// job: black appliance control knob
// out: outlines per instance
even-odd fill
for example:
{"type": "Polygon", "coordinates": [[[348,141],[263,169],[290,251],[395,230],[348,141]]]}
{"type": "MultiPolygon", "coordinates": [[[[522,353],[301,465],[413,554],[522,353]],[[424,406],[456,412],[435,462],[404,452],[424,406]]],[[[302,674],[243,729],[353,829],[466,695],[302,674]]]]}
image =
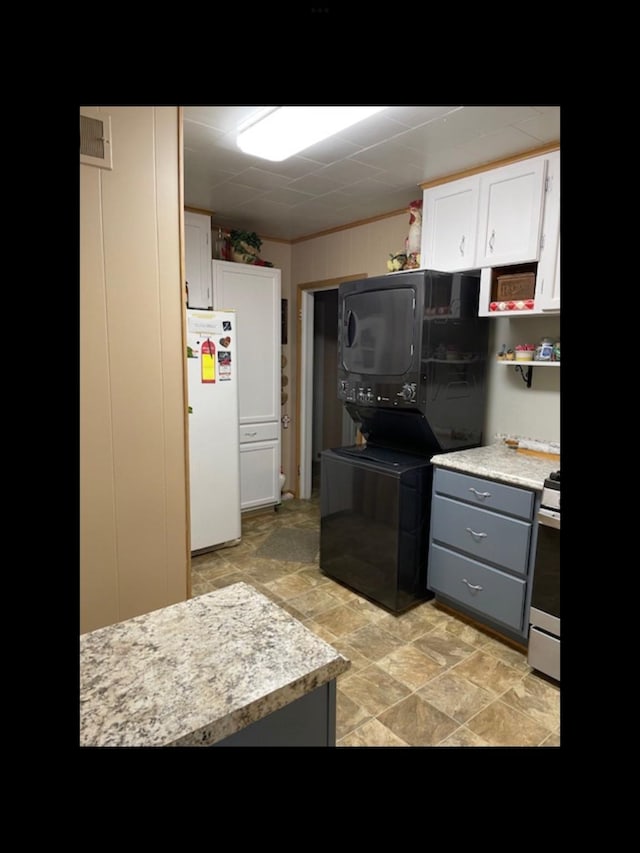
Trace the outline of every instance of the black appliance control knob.
{"type": "Polygon", "coordinates": [[[415,385],[405,383],[402,387],[400,394],[403,400],[409,402],[415,400],[415,385]]]}

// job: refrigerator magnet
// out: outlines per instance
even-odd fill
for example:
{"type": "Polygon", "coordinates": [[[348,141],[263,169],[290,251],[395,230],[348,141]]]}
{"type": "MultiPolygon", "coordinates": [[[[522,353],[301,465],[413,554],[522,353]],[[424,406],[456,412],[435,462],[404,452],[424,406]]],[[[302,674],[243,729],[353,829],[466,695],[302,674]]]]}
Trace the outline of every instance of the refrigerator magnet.
{"type": "Polygon", "coordinates": [[[210,383],[215,383],[215,344],[208,338],[202,343],[201,350],[201,381],[203,384],[210,383]]]}
{"type": "Polygon", "coordinates": [[[220,381],[227,381],[231,379],[231,353],[218,351],[218,372],[220,381]]]}

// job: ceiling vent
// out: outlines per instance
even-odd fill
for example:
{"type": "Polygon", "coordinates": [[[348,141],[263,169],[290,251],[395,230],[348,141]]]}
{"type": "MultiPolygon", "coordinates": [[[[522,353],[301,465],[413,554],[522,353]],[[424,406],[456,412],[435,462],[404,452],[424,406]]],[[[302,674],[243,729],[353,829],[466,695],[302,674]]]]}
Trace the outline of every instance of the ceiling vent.
{"type": "Polygon", "coordinates": [[[101,168],[112,169],[111,117],[107,116],[96,117],[80,113],[80,163],[95,166],[101,168]]]}

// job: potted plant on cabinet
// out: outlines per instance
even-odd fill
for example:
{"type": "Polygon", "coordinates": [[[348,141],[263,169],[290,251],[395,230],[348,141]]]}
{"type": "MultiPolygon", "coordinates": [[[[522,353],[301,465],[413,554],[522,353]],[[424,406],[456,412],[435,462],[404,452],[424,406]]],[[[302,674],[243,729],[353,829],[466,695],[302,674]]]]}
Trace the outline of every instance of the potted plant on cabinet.
{"type": "Polygon", "coordinates": [[[273,266],[270,262],[260,259],[258,254],[262,245],[262,241],[259,237],[256,232],[250,232],[242,230],[231,230],[229,237],[231,260],[238,262],[266,266],[273,266]]]}

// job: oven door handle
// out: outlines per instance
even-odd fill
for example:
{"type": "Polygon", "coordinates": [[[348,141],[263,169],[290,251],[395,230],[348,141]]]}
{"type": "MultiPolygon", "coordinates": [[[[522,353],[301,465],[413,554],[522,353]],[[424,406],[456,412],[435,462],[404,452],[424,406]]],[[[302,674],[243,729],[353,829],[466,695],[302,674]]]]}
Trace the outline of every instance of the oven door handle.
{"type": "Polygon", "coordinates": [[[540,508],[537,515],[538,524],[544,526],[559,530],[560,530],[560,518],[558,513],[551,510],[540,508]]]}

